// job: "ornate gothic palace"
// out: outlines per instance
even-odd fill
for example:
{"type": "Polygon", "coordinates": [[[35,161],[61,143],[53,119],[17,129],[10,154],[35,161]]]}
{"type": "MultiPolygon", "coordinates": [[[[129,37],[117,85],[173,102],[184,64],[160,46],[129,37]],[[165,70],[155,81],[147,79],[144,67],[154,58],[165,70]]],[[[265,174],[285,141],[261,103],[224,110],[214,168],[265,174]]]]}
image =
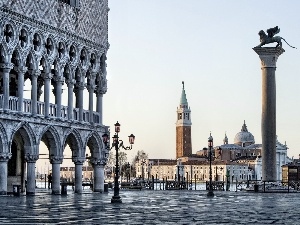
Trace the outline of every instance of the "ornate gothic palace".
{"type": "Polygon", "coordinates": [[[29,195],[35,194],[35,167],[40,154],[39,143],[44,142],[48,149],[50,162],[52,166],[52,194],[60,194],[60,165],[64,159],[63,154],[65,148],[68,144],[72,152],[72,160],[75,165],[75,193],[82,193],[82,165],[87,160],[86,153],[86,147],[90,149],[91,155],[88,159],[94,168],[93,187],[94,192],[101,192],[104,187],[104,167],[108,151],[103,144],[101,136],[109,131],[102,121],[102,99],[107,90],[106,69],[106,54],[109,48],[108,39],[108,0],[0,0],[0,140],[0,194],[5,195],[13,190],[13,185],[20,185],[22,191],[29,195]],[[88,109],[83,108],[85,95],[84,91],[88,97],[88,109]],[[63,106],[62,102],[66,99],[67,103],[63,106]],[[27,92],[31,97],[25,98],[27,92]],[[25,87],[29,84],[29,88],[25,87]]]}

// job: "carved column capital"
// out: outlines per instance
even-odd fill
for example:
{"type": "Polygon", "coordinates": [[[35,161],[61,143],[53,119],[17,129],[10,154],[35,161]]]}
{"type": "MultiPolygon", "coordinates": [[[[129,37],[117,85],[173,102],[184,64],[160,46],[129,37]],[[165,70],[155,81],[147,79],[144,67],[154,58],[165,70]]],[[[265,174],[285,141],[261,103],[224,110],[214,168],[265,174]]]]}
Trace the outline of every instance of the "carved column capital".
{"type": "Polygon", "coordinates": [[[66,83],[68,87],[72,87],[76,82],[75,79],[68,79],[67,78],[66,83]]]}
{"type": "Polygon", "coordinates": [[[0,63],[0,70],[3,72],[10,72],[10,71],[14,66],[14,64],[10,63],[0,63]]]}
{"type": "Polygon", "coordinates": [[[63,157],[61,156],[51,156],[50,159],[50,163],[53,164],[61,164],[63,160],[63,157]]]}
{"type": "Polygon", "coordinates": [[[26,154],[25,157],[24,156],[26,162],[29,163],[34,163],[38,160],[39,156],[37,155],[26,154]]]}
{"type": "Polygon", "coordinates": [[[19,74],[25,74],[28,70],[28,68],[24,66],[20,66],[16,67],[15,65],[14,70],[19,74]]]}
{"type": "Polygon", "coordinates": [[[28,70],[28,71],[31,75],[32,76],[36,77],[36,78],[40,76],[41,75],[41,71],[39,70],[28,70]]]}
{"type": "Polygon", "coordinates": [[[71,159],[73,160],[71,161],[73,161],[75,165],[82,165],[84,163],[86,159],[83,157],[75,157],[71,159]]]}
{"type": "Polygon", "coordinates": [[[106,164],[106,162],[107,160],[103,158],[97,159],[99,158],[92,158],[91,157],[90,162],[93,166],[105,166],[106,164]]]}
{"type": "Polygon", "coordinates": [[[53,74],[46,72],[42,72],[42,76],[44,79],[45,80],[51,80],[53,78],[53,74]]]}
{"type": "Polygon", "coordinates": [[[83,82],[80,82],[76,84],[76,85],[79,90],[83,90],[86,86],[87,85],[83,82]]]}
{"type": "Polygon", "coordinates": [[[92,84],[88,85],[87,84],[87,88],[89,92],[94,92],[95,88],[96,90],[96,85],[92,84]]]}
{"type": "Polygon", "coordinates": [[[63,84],[65,80],[65,78],[61,76],[53,76],[53,80],[57,83],[59,83],[63,84]]]}
{"type": "Polygon", "coordinates": [[[276,68],[276,63],[278,58],[281,54],[285,52],[286,51],[282,48],[278,47],[256,47],[252,49],[259,55],[261,62],[261,68],[268,68],[266,67],[276,68]]]}
{"type": "Polygon", "coordinates": [[[12,156],[12,154],[11,153],[1,152],[0,155],[0,162],[5,162],[9,160],[12,156]]]}

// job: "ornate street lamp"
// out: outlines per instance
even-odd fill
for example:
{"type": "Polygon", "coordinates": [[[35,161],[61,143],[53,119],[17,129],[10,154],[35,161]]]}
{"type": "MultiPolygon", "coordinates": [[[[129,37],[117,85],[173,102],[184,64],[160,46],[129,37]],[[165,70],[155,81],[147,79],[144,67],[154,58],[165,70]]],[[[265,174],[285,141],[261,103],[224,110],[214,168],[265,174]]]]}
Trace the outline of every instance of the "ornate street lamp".
{"type": "MultiPolygon", "coordinates": [[[[111,149],[114,147],[115,147],[116,155],[116,167],[114,181],[114,195],[112,196],[111,203],[122,203],[122,200],[120,196],[119,195],[119,189],[120,191],[119,184],[119,159],[118,159],[120,147],[121,148],[125,150],[131,150],[134,143],[135,137],[132,133],[129,137],[129,139],[130,147],[126,147],[123,145],[123,141],[119,139],[118,133],[120,132],[120,125],[118,122],[114,125],[115,127],[115,134],[113,137],[113,143],[111,149]]],[[[103,134],[102,136],[104,144],[107,146],[108,144],[108,134],[103,134]]]]}
{"type": "Polygon", "coordinates": [[[207,197],[214,197],[213,189],[212,184],[212,163],[211,165],[212,155],[213,139],[210,132],[210,135],[208,139],[209,155],[209,164],[210,162],[209,169],[209,189],[207,195],[207,197]]]}

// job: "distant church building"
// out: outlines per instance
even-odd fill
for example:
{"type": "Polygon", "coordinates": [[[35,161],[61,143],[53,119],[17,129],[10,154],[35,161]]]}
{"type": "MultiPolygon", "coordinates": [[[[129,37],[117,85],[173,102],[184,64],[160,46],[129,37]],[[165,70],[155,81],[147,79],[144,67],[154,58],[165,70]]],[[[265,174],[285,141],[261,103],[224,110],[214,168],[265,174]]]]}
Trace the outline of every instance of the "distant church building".
{"type": "Polygon", "coordinates": [[[191,111],[188,105],[188,103],[184,87],[184,82],[182,82],[183,87],[182,88],[182,92],[180,100],[180,104],[177,108],[177,112],[176,133],[176,159],[180,158],[181,157],[187,157],[192,155],[191,131],[191,111]]]}
{"type": "MultiPolygon", "coordinates": [[[[238,163],[247,164],[249,168],[253,171],[251,179],[256,179],[260,180],[262,176],[262,167],[261,154],[262,144],[255,144],[255,139],[253,135],[248,131],[246,124],[244,120],[241,131],[236,134],[234,140],[233,144],[228,144],[228,138],[226,134],[223,140],[223,145],[215,146],[214,151],[214,161],[232,162],[234,161],[238,163]]],[[[276,140],[276,160],[277,180],[282,180],[282,166],[292,161],[287,155],[287,150],[288,148],[286,144],[283,144],[276,140]]],[[[203,156],[207,155],[207,151],[208,150],[204,149],[197,152],[197,154],[203,156]]]]}

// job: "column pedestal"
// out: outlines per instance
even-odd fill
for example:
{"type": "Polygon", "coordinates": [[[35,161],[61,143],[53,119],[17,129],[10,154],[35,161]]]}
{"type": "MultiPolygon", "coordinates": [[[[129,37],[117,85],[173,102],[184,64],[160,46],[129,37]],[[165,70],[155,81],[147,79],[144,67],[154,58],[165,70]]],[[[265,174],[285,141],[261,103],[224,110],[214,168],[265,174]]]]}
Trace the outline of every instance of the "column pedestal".
{"type": "Polygon", "coordinates": [[[262,115],[261,122],[262,144],[262,150],[261,154],[262,158],[262,181],[272,182],[277,180],[276,163],[276,81],[275,77],[276,63],[278,58],[285,50],[281,48],[269,47],[256,47],[252,49],[259,55],[261,61],[262,77],[262,115]]]}

